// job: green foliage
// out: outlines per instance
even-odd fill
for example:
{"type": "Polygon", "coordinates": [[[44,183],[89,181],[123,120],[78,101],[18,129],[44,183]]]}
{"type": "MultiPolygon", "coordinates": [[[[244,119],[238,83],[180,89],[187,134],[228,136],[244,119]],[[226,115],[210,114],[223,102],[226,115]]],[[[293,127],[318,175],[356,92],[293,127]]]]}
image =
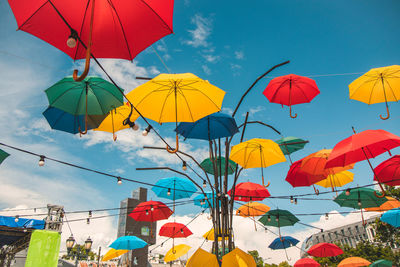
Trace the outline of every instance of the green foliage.
{"type": "Polygon", "coordinates": [[[286,262],[282,262],[277,266],[280,267],[291,267],[291,266],[288,262],[284,261],[286,262]]]}
{"type": "Polygon", "coordinates": [[[70,255],[66,254],[65,253],[62,257],[62,259],[72,260],[70,259],[74,259],[77,254],[78,249],[80,253],[79,260],[87,259],[86,258],[88,257],[88,259],[93,260],[97,259],[97,254],[91,251],[90,250],[88,255],[87,256],[84,246],[85,245],[75,245],[71,250],[71,251],[70,255]]]}
{"type": "Polygon", "coordinates": [[[336,257],[319,258],[315,257],[313,258],[323,266],[336,266],[344,259],[350,257],[360,257],[365,259],[371,262],[373,262],[380,259],[384,259],[392,261],[398,267],[400,263],[400,253],[395,254],[390,247],[379,244],[373,244],[369,242],[364,241],[357,244],[358,245],[354,248],[347,245],[341,246],[338,243],[337,245],[341,247],[344,252],[343,254],[336,257]]]}
{"type": "Polygon", "coordinates": [[[248,251],[248,253],[252,256],[253,256],[254,259],[256,263],[257,267],[262,267],[264,266],[264,262],[263,259],[259,256],[259,252],[256,250],[251,250],[253,251],[248,251]]]}

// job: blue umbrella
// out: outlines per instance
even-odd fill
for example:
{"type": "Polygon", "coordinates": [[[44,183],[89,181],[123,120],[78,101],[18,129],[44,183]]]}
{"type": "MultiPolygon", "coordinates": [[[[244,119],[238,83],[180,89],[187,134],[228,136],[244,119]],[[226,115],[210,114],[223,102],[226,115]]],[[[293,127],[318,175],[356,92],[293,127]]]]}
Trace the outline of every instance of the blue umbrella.
{"type": "Polygon", "coordinates": [[[203,118],[195,122],[181,122],[176,129],[176,132],[186,138],[192,139],[211,140],[220,138],[233,136],[235,134],[239,131],[236,123],[235,119],[228,115],[220,113],[214,113],[203,118]]]}
{"type": "Polygon", "coordinates": [[[146,242],[139,238],[135,236],[122,236],[115,240],[110,246],[112,248],[116,250],[130,250],[139,249],[144,247],[149,244],[146,243],[146,242]]]}
{"type": "Polygon", "coordinates": [[[294,246],[298,243],[299,243],[299,240],[289,236],[283,236],[280,238],[276,238],[268,247],[274,250],[281,249],[285,249],[289,247],[294,246]]]}
{"type": "Polygon", "coordinates": [[[389,224],[395,227],[400,227],[400,210],[399,208],[395,208],[386,212],[382,215],[380,219],[381,221],[389,224]]]}
{"type": "MultiPolygon", "coordinates": [[[[79,133],[79,127],[84,130],[85,126],[85,115],[73,115],[57,108],[52,107],[48,107],[43,113],[43,115],[46,119],[52,129],[54,129],[74,134],[79,133]]],[[[88,130],[93,129],[98,127],[107,115],[88,115],[88,120],[87,124],[88,130]]]]}
{"type": "Polygon", "coordinates": [[[159,197],[165,198],[173,200],[185,198],[189,198],[196,192],[196,188],[194,184],[189,180],[184,178],[174,177],[168,178],[163,178],[157,181],[157,183],[152,187],[152,191],[159,197]]]}
{"type": "MultiPolygon", "coordinates": [[[[208,208],[210,207],[208,201],[205,200],[205,198],[204,194],[198,194],[194,199],[194,205],[200,206],[200,207],[204,208],[208,208]]],[[[206,192],[207,199],[210,201],[211,205],[213,204],[213,196],[212,192],[206,192]]]]}

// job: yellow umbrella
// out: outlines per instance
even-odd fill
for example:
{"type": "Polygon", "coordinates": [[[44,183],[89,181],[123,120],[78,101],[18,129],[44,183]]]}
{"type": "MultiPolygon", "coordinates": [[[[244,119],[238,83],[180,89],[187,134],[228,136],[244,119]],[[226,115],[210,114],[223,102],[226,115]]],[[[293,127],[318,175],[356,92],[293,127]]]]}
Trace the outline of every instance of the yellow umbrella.
{"type": "MultiPolygon", "coordinates": [[[[153,120],[159,123],[174,122],[194,122],[210,114],[220,111],[225,92],[207,81],[203,80],[191,73],[186,73],[182,74],[161,74],[144,84],[139,86],[130,92],[127,97],[142,114],[145,117],[153,120]]],[[[176,148],[173,150],[167,147],[167,149],[170,153],[174,153],[178,151],[178,135],[176,132],[176,148]]]]}
{"type": "Polygon", "coordinates": [[[219,267],[219,264],[216,255],[210,253],[200,248],[189,258],[189,259],[186,265],[186,267],[197,267],[201,266],[214,267],[219,267]]]}
{"type": "Polygon", "coordinates": [[[367,260],[359,257],[350,257],[341,261],[338,265],[338,267],[356,267],[367,266],[371,264],[372,263],[367,260]]]}
{"type": "Polygon", "coordinates": [[[353,181],[354,175],[352,172],[347,171],[343,171],[338,173],[333,174],[329,174],[326,179],[320,181],[316,183],[318,185],[327,188],[332,188],[332,191],[334,191],[335,187],[341,187],[353,181]]]}
{"type": "MultiPolygon", "coordinates": [[[[212,241],[214,241],[214,228],[212,228],[212,229],[206,232],[203,236],[205,239],[212,241]]],[[[222,241],[222,237],[218,237],[218,241],[222,241]]],[[[225,237],[225,240],[228,240],[228,237],[225,237]]]]}
{"type": "Polygon", "coordinates": [[[130,250],[116,250],[112,248],[102,257],[102,261],[107,261],[120,256],[128,252],[130,250]]]}
{"type": "Polygon", "coordinates": [[[394,65],[392,66],[377,68],[372,69],[363,75],[352,82],[349,86],[349,93],[350,99],[357,100],[368,104],[372,104],[385,102],[387,111],[387,117],[380,116],[381,119],[385,120],[389,118],[390,116],[388,105],[388,102],[395,101],[399,101],[400,97],[400,65],[394,65]]]}
{"type": "Polygon", "coordinates": [[[186,254],[191,248],[190,246],[184,244],[180,244],[171,248],[166,254],[164,258],[164,261],[167,262],[173,261],[186,254]]]}
{"type": "Polygon", "coordinates": [[[385,203],[378,207],[366,208],[365,209],[366,211],[371,212],[384,212],[395,208],[399,208],[400,206],[400,201],[397,200],[397,199],[390,197],[385,197],[389,200],[385,202],[385,203]]]}
{"type": "Polygon", "coordinates": [[[279,145],[273,141],[268,139],[263,139],[255,138],[241,143],[232,147],[230,155],[230,159],[245,169],[250,168],[261,168],[262,176],[262,182],[264,186],[263,168],[282,162],[287,161],[279,145]]]}
{"type": "Polygon", "coordinates": [[[110,111],[108,116],[101,123],[98,128],[94,129],[96,131],[103,131],[112,133],[114,141],[116,141],[117,137],[115,134],[117,131],[125,129],[132,127],[135,131],[139,127],[133,122],[140,116],[136,111],[132,109],[129,103],[126,104],[110,111]],[[129,116],[129,120],[127,120],[128,118],[129,116]],[[124,126],[124,122],[126,122],[125,124],[124,126]]]}
{"type": "Polygon", "coordinates": [[[256,267],[256,264],[254,258],[250,255],[246,253],[238,248],[235,248],[234,250],[222,257],[222,266],[220,267],[256,267]]]}

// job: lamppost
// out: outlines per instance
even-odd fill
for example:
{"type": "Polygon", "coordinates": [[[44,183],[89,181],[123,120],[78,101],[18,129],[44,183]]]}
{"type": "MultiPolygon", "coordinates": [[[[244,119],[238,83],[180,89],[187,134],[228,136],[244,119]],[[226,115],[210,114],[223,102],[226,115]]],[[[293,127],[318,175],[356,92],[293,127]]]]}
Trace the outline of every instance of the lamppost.
{"type": "Polygon", "coordinates": [[[82,259],[82,257],[85,253],[85,258],[87,259],[92,246],[93,241],[90,238],[90,237],[87,238],[84,244],[85,251],[86,253],[81,252],[80,246],[79,244],[75,244],[79,246],[78,247],[76,251],[72,251],[73,246],[74,248],[75,240],[72,234],[66,241],[67,253],[68,257],[69,256],[75,257],[75,266],[77,267],[79,259],[82,259]]]}

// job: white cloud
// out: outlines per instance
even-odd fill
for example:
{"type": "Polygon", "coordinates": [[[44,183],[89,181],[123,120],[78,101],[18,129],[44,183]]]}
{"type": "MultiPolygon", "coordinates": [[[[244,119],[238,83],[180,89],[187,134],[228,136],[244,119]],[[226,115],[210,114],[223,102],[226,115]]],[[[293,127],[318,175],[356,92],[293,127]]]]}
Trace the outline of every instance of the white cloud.
{"type": "Polygon", "coordinates": [[[212,21],[210,18],[206,18],[200,15],[201,14],[197,14],[192,18],[191,23],[196,26],[194,30],[189,30],[190,36],[191,34],[191,39],[189,40],[184,41],[185,44],[195,47],[195,48],[200,47],[208,47],[209,45],[208,41],[207,40],[210,35],[211,35],[212,31],[212,21]]]}
{"type": "Polygon", "coordinates": [[[244,52],[242,51],[235,51],[234,54],[235,54],[235,58],[240,60],[243,59],[244,59],[244,52]]]}
{"type": "Polygon", "coordinates": [[[231,63],[230,66],[232,70],[238,70],[242,68],[240,65],[231,63]]]}
{"type": "Polygon", "coordinates": [[[255,115],[255,114],[265,110],[265,107],[261,106],[255,106],[257,107],[253,107],[249,109],[249,115],[251,116],[255,115]]]}
{"type": "Polygon", "coordinates": [[[204,58],[207,62],[214,63],[218,62],[220,58],[220,56],[208,54],[209,55],[203,55],[204,58]]]}
{"type": "Polygon", "coordinates": [[[210,75],[211,73],[211,69],[206,65],[202,65],[202,68],[205,74],[210,75]]]}
{"type": "Polygon", "coordinates": [[[222,107],[221,111],[226,114],[231,115],[233,114],[233,109],[228,107],[222,107]]]}

